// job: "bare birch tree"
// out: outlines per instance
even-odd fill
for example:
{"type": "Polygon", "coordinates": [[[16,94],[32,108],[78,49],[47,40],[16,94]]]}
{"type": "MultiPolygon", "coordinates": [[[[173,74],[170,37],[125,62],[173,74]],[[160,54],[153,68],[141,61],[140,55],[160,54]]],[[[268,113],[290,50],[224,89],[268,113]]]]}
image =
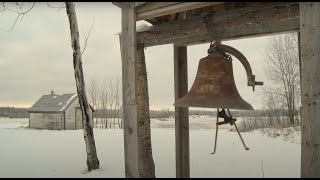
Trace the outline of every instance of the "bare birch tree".
{"type": "Polygon", "coordinates": [[[87,98],[86,94],[84,77],[82,67],[82,53],[80,49],[80,44],[78,26],[75,8],[73,2],[65,2],[66,6],[66,11],[68,16],[70,28],[71,37],[71,41],[73,53],[73,61],[74,71],[77,89],[77,92],[81,110],[82,110],[83,122],[83,126],[84,138],[86,146],[87,158],[87,164],[89,172],[92,170],[99,168],[99,161],[97,155],[92,125],[91,121],[93,120],[92,113],[90,113],[90,107],[87,98]]]}
{"type": "MultiPolygon", "coordinates": [[[[81,57],[85,47],[81,53],[80,48],[78,25],[74,5],[72,2],[65,2],[65,6],[60,6],[56,7],[52,6],[47,1],[47,5],[52,8],[56,8],[59,10],[66,8],[67,13],[69,20],[72,47],[73,51],[73,62],[76,82],[77,88],[78,98],[80,103],[80,107],[82,111],[84,130],[84,137],[86,146],[87,154],[87,165],[89,171],[99,168],[99,161],[97,156],[95,144],[94,139],[92,123],[92,113],[90,113],[90,107],[86,97],[85,86],[83,75],[81,57]]],[[[0,12],[3,12],[7,10],[16,13],[17,15],[9,31],[13,29],[18,21],[22,21],[25,15],[31,11],[35,6],[37,2],[32,2],[30,6],[24,11],[25,2],[0,2],[0,12]],[[15,10],[9,6],[13,4],[15,6],[15,10]]],[[[86,38],[86,43],[88,38],[89,34],[86,38]]],[[[93,24],[90,30],[91,31],[93,24]]]]}
{"type": "MultiPolygon", "coordinates": [[[[83,76],[82,63],[82,54],[85,48],[84,48],[82,52],[80,50],[79,34],[76,13],[73,2],[65,2],[65,6],[53,7],[47,1],[47,5],[52,8],[58,8],[59,10],[65,8],[68,16],[70,28],[72,48],[73,50],[73,61],[75,77],[77,89],[78,99],[79,99],[80,107],[82,111],[84,130],[84,137],[86,146],[87,156],[87,165],[89,171],[99,168],[99,162],[97,156],[94,138],[92,125],[93,120],[92,113],[90,113],[90,107],[86,97],[85,84],[83,76]]],[[[11,3],[4,2],[0,2],[0,12],[3,12],[7,10],[16,13],[17,15],[9,31],[13,29],[18,21],[22,21],[25,15],[31,11],[35,6],[37,2],[32,2],[30,6],[24,11],[24,7],[26,3],[22,2],[9,2],[11,3]],[[16,8],[14,9],[9,6],[13,4],[16,8]]],[[[86,47],[89,34],[86,38],[86,42],[85,47],[86,47]]],[[[90,30],[91,31],[93,24],[90,30]]]]}
{"type": "Polygon", "coordinates": [[[89,91],[89,95],[92,103],[92,107],[95,109],[97,105],[98,93],[99,90],[97,86],[97,81],[95,79],[91,79],[90,84],[89,91]]]}
{"type": "Polygon", "coordinates": [[[297,105],[300,101],[300,80],[299,63],[298,42],[298,38],[296,33],[283,34],[285,35],[272,36],[269,41],[266,48],[266,60],[267,64],[266,71],[268,79],[270,79],[274,86],[264,88],[267,94],[273,94],[273,97],[277,97],[281,101],[288,111],[288,116],[291,124],[294,124],[295,110],[297,105]]]}
{"type": "Polygon", "coordinates": [[[112,121],[114,114],[114,94],[115,88],[114,90],[113,80],[111,80],[113,79],[109,80],[109,85],[108,83],[109,91],[109,95],[108,93],[109,99],[109,113],[110,111],[109,122],[110,122],[109,125],[110,130],[112,127],[112,121]]]}
{"type": "Polygon", "coordinates": [[[101,85],[100,86],[99,96],[100,102],[100,106],[102,113],[101,124],[101,128],[108,128],[108,123],[107,119],[108,117],[108,113],[107,111],[109,98],[108,96],[109,92],[108,85],[107,81],[103,81],[101,85]]]}
{"type": "Polygon", "coordinates": [[[117,118],[117,123],[119,128],[123,128],[122,127],[120,123],[120,107],[121,109],[120,100],[120,80],[118,79],[116,79],[115,90],[115,111],[117,118]]]}
{"type": "MultiPolygon", "coordinates": [[[[93,109],[97,109],[98,99],[99,91],[96,79],[93,79],[93,77],[90,81],[89,94],[91,101],[93,109]]],[[[94,124],[94,127],[97,127],[97,120],[94,124]]],[[[94,121],[94,116],[93,118],[93,123],[94,121]]]]}

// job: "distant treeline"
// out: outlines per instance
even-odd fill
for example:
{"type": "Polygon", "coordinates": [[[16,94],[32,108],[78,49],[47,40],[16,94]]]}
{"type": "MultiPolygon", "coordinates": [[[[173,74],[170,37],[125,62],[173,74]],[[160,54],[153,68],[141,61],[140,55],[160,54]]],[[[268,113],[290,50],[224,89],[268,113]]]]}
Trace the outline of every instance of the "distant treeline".
{"type": "MultiPolygon", "coordinates": [[[[0,107],[0,117],[19,118],[28,118],[28,112],[29,108],[25,108],[5,107],[0,107]]],[[[233,116],[236,117],[264,117],[269,116],[270,112],[267,110],[254,110],[250,111],[246,110],[244,111],[234,110],[230,110],[233,116]]],[[[150,110],[150,117],[153,118],[167,118],[174,117],[175,112],[168,109],[164,109],[160,110],[150,110]]],[[[196,116],[204,115],[209,116],[216,116],[216,109],[211,109],[213,110],[206,110],[208,111],[200,110],[189,110],[189,115],[196,116]]],[[[122,109],[117,112],[113,112],[113,113],[109,110],[107,110],[108,118],[115,118],[119,117],[122,118],[122,109]]],[[[94,117],[97,118],[101,118],[103,114],[102,110],[99,109],[94,112],[94,117]]],[[[287,114],[287,110],[283,109],[278,109],[280,110],[273,111],[272,114],[277,113],[277,111],[287,114]]],[[[297,110],[296,114],[299,114],[299,111],[297,110]]]]}
{"type": "MultiPolygon", "coordinates": [[[[285,115],[289,112],[288,111],[284,109],[276,109],[278,110],[274,110],[271,112],[268,110],[230,110],[230,111],[234,117],[265,117],[270,116],[270,113],[274,114],[278,114],[280,113],[285,115]]],[[[150,110],[150,117],[153,118],[167,118],[174,117],[176,112],[168,109],[163,109],[161,110],[150,110]]],[[[215,117],[217,113],[215,109],[210,109],[206,110],[189,110],[189,115],[192,116],[213,116],[215,117]]],[[[108,118],[116,118],[119,116],[121,119],[122,115],[121,111],[120,109],[117,113],[113,113],[109,111],[111,110],[107,110],[108,118]]],[[[99,109],[94,113],[94,117],[98,118],[102,118],[103,111],[99,109]]],[[[298,110],[297,110],[296,114],[299,114],[298,110]]]]}
{"type": "Polygon", "coordinates": [[[28,112],[29,108],[23,108],[7,107],[0,107],[0,117],[18,118],[28,118],[28,112]]]}

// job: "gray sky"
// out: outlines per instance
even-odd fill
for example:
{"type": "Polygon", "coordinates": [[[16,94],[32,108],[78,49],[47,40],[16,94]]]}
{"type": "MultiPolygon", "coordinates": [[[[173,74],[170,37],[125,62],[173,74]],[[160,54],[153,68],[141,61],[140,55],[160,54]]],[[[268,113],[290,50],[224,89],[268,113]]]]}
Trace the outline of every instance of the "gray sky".
{"type": "MultiPolygon", "coordinates": [[[[0,14],[0,106],[12,106],[29,107],[44,94],[49,94],[52,88],[58,94],[76,92],[74,75],[73,73],[71,41],[68,20],[65,9],[59,10],[47,7],[46,3],[42,2],[37,4],[35,8],[20,22],[18,22],[12,31],[7,32],[17,15],[8,11],[0,14]]],[[[95,18],[95,24],[91,33],[88,46],[83,56],[83,66],[86,85],[88,86],[92,77],[99,81],[117,78],[121,79],[121,64],[118,34],[121,30],[121,14],[120,9],[109,2],[100,2],[98,3],[76,3],[76,8],[80,34],[81,49],[84,47],[84,38],[82,31],[88,32],[95,18]]],[[[169,108],[173,110],[174,97],[173,66],[173,44],[146,48],[145,54],[147,66],[150,102],[150,109],[169,108]]],[[[250,38],[223,42],[224,44],[232,46],[244,54],[250,62],[253,72],[256,76],[256,80],[268,83],[264,70],[265,46],[269,36],[255,38],[250,38]]],[[[233,62],[235,81],[240,95],[256,109],[262,108],[263,91],[261,86],[257,86],[254,93],[251,87],[247,86],[245,69],[236,58],[233,62]]],[[[188,46],[188,64],[189,88],[192,86],[200,58],[207,56],[208,44],[188,46]]]]}

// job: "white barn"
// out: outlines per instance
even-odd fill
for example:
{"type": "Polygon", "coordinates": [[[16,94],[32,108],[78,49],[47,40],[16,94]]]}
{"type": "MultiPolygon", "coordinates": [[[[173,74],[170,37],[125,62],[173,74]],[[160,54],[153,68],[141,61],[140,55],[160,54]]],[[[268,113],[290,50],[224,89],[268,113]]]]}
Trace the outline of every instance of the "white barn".
{"type": "MultiPolygon", "coordinates": [[[[81,112],[79,101],[76,93],[69,94],[58,95],[54,94],[48,95],[44,95],[29,109],[29,127],[32,128],[39,129],[62,130],[68,130],[81,129],[83,128],[82,119],[82,110],[81,112]]],[[[90,105],[91,109],[91,114],[94,110],[90,105]]]]}

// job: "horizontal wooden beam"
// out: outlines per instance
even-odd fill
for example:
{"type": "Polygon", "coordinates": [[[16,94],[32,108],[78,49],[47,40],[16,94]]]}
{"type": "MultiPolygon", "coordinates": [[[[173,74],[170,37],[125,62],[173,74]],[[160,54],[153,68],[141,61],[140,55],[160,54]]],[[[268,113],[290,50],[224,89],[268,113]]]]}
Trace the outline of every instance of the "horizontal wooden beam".
{"type": "Polygon", "coordinates": [[[146,3],[136,8],[136,13],[140,13],[153,10],[160,8],[161,8],[173,5],[180,4],[183,2],[148,2],[150,3],[146,3]]]}
{"type": "Polygon", "coordinates": [[[137,11],[136,18],[137,21],[142,20],[153,18],[176,13],[190,10],[204,7],[222,3],[224,2],[152,2],[154,3],[150,3],[150,5],[146,4],[139,7],[137,7],[137,11]]]}
{"type": "MultiPolygon", "coordinates": [[[[299,8],[299,4],[289,4],[284,6],[280,6],[258,9],[241,9],[232,13],[228,12],[214,15],[213,19],[209,25],[211,32],[218,38],[222,40],[227,40],[248,37],[254,37],[273,34],[274,33],[279,33],[291,31],[297,31],[300,29],[299,8]]],[[[204,19],[201,16],[190,20],[182,20],[164,24],[162,25],[156,25],[149,28],[142,32],[137,33],[137,41],[140,43],[144,43],[146,47],[165,44],[188,45],[210,42],[211,38],[206,27],[204,19]]]]}
{"type": "MultiPolygon", "coordinates": [[[[123,5],[127,2],[112,2],[112,4],[120,8],[123,8],[123,5]]],[[[137,7],[141,5],[146,4],[146,2],[133,2],[135,3],[134,6],[137,7]]]]}
{"type": "MultiPolygon", "coordinates": [[[[214,32],[218,34],[217,37],[218,38],[224,41],[235,40],[237,40],[245,38],[250,38],[266,36],[292,32],[298,32],[299,30],[300,21],[299,17],[294,19],[271,22],[262,23],[258,25],[254,25],[249,28],[245,27],[241,27],[224,30],[214,32]]],[[[194,36],[187,39],[176,40],[178,41],[172,43],[178,45],[183,45],[187,46],[201,44],[206,43],[210,43],[211,39],[209,35],[205,34],[206,35],[201,35],[197,37],[194,36]]]]}
{"type": "Polygon", "coordinates": [[[120,8],[122,8],[124,4],[123,2],[112,2],[112,4],[120,8]]]}

